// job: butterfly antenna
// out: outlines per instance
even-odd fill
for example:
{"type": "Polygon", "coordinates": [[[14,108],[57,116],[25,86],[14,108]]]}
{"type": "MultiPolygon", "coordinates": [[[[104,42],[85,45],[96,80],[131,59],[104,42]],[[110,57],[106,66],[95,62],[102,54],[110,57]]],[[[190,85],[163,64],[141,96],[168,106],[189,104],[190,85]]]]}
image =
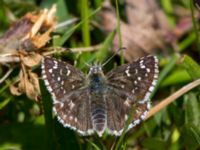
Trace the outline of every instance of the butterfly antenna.
{"type": "Polygon", "coordinates": [[[116,52],[117,53],[114,53],[111,57],[106,60],[107,61],[103,63],[102,66],[102,67],[106,65],[109,61],[121,51],[123,50],[127,50],[126,49],[125,47],[123,47],[119,48],[116,52]]]}
{"type": "Polygon", "coordinates": [[[88,67],[90,68],[92,66],[90,64],[84,61],[84,64],[88,67]]]}

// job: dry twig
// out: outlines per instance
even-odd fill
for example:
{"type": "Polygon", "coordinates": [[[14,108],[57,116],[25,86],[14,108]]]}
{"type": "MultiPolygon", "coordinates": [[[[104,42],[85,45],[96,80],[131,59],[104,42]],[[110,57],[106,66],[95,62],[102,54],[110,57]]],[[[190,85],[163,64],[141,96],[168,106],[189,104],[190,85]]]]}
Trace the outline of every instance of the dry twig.
{"type": "Polygon", "coordinates": [[[13,70],[13,68],[10,68],[6,73],[0,80],[0,84],[3,83],[12,72],[13,70]]]}
{"type": "Polygon", "coordinates": [[[151,109],[148,114],[146,118],[146,120],[154,115],[162,109],[164,108],[171,103],[184,94],[194,88],[200,85],[200,79],[196,80],[183,87],[173,94],[163,100],[158,104],[151,109]]]}

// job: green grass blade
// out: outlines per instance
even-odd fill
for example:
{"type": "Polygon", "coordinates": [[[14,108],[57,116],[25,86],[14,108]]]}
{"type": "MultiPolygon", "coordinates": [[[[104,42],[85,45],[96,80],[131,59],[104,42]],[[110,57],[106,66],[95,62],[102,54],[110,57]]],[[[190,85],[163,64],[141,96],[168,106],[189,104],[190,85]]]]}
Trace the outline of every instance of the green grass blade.
{"type": "Polygon", "coordinates": [[[192,79],[196,80],[194,79],[199,79],[200,77],[200,65],[199,67],[198,63],[195,62],[190,56],[186,55],[184,55],[184,57],[182,59],[182,64],[184,68],[185,68],[188,73],[192,78],[192,79]]]}
{"type": "Polygon", "coordinates": [[[193,136],[196,140],[200,147],[200,132],[196,132],[198,131],[192,127],[190,129],[193,134],[192,133],[193,136]]]}
{"type": "Polygon", "coordinates": [[[11,99],[14,97],[10,96],[1,102],[0,103],[0,110],[4,108],[11,100],[11,99]]]}
{"type": "Polygon", "coordinates": [[[91,146],[92,144],[92,147],[96,150],[101,150],[101,148],[99,148],[96,144],[89,140],[90,141],[88,141],[91,146]]]}
{"type": "Polygon", "coordinates": [[[42,101],[44,109],[45,126],[46,137],[45,141],[46,139],[46,149],[50,150],[54,150],[55,149],[54,134],[53,122],[52,111],[52,102],[50,94],[48,93],[46,89],[43,81],[40,81],[40,84],[42,96],[42,101]]]}
{"type": "Polygon", "coordinates": [[[188,49],[186,48],[189,47],[196,39],[196,37],[194,33],[190,33],[185,39],[178,44],[178,48],[181,53],[183,51],[188,49]]]}
{"type": "Polygon", "coordinates": [[[81,0],[81,20],[83,21],[82,26],[82,38],[84,46],[90,46],[90,33],[89,24],[89,20],[88,15],[89,17],[89,11],[88,13],[89,9],[88,0],[81,0]]]}
{"type": "Polygon", "coordinates": [[[127,120],[125,123],[125,126],[124,126],[122,134],[121,134],[119,139],[117,143],[116,142],[115,150],[119,150],[125,147],[123,146],[127,144],[123,143],[123,141],[125,137],[126,132],[130,123],[132,122],[132,117],[134,117],[130,114],[133,114],[135,112],[135,108],[134,106],[131,110],[127,120]]]}
{"type": "MultiPolygon", "coordinates": [[[[119,7],[118,0],[115,0],[116,9],[117,17],[117,30],[119,41],[118,40],[119,46],[119,48],[121,48],[123,44],[122,42],[121,29],[120,21],[122,20],[120,20],[119,7]]],[[[122,50],[120,55],[121,57],[121,64],[124,64],[124,57],[123,52],[122,50]]]]}
{"type": "Polygon", "coordinates": [[[161,83],[173,68],[174,68],[179,57],[179,55],[174,54],[170,59],[168,64],[163,68],[159,75],[159,77],[156,85],[154,90],[151,95],[151,99],[153,97],[158,88],[161,83]]]}
{"type": "Polygon", "coordinates": [[[186,106],[185,113],[185,120],[186,124],[190,124],[199,125],[200,111],[199,103],[195,93],[190,92],[190,94],[189,92],[186,96],[185,94],[185,108],[186,106]]]}
{"type": "Polygon", "coordinates": [[[58,0],[57,5],[57,11],[56,12],[58,19],[59,22],[65,21],[70,18],[69,13],[64,0],[58,0]]]}
{"type": "Polygon", "coordinates": [[[174,14],[173,9],[172,1],[170,0],[161,0],[161,4],[163,8],[167,15],[167,18],[169,22],[173,27],[174,25],[175,27],[176,23],[174,16],[171,14],[174,14]]]}
{"type": "Polygon", "coordinates": [[[102,9],[101,8],[101,7],[97,8],[96,10],[91,13],[91,15],[90,15],[85,19],[81,21],[76,25],[71,27],[70,29],[66,31],[62,37],[58,40],[56,42],[55,46],[62,46],[65,42],[66,41],[67,41],[69,37],[73,34],[76,29],[77,31],[77,27],[78,28],[86,21],[93,16],[102,9]]]}
{"type": "Polygon", "coordinates": [[[108,52],[109,48],[110,47],[111,47],[113,39],[116,33],[115,29],[114,31],[111,32],[105,40],[101,47],[96,54],[96,58],[97,58],[99,62],[103,62],[105,59],[109,51],[108,52]]]}
{"type": "Polygon", "coordinates": [[[200,53],[200,47],[199,36],[199,32],[197,22],[195,17],[195,13],[194,2],[193,0],[190,0],[190,6],[191,12],[192,22],[194,30],[195,36],[196,34],[196,39],[197,43],[195,44],[197,44],[197,48],[199,51],[200,53]]]}
{"type": "Polygon", "coordinates": [[[166,78],[160,85],[160,87],[164,87],[172,85],[174,85],[187,82],[191,81],[191,78],[187,71],[182,69],[183,70],[177,70],[175,71],[166,78]]]}

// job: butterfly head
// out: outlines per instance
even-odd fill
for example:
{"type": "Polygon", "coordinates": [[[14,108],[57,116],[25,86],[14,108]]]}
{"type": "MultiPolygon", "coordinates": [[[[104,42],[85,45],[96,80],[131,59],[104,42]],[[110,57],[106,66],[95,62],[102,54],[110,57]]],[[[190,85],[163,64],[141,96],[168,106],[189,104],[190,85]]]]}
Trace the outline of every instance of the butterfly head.
{"type": "Polygon", "coordinates": [[[89,71],[89,75],[94,75],[103,74],[102,67],[102,66],[98,64],[94,64],[96,65],[91,66],[89,71]]]}

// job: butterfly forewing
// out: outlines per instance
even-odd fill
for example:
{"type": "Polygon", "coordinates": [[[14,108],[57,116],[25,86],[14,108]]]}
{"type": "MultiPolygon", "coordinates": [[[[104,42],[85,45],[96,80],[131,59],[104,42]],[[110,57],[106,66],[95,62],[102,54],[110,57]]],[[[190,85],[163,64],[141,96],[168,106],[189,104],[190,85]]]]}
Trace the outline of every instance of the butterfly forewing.
{"type": "Polygon", "coordinates": [[[76,129],[82,134],[88,134],[92,133],[92,127],[90,117],[91,119],[90,112],[87,110],[90,110],[89,99],[89,91],[84,87],[85,83],[85,77],[83,73],[74,67],[67,63],[50,58],[47,57],[43,59],[42,68],[42,75],[46,85],[53,98],[54,107],[53,105],[53,107],[54,111],[57,115],[60,122],[65,126],[72,127],[70,128],[76,129]]]}
{"type": "Polygon", "coordinates": [[[50,92],[53,92],[57,100],[58,99],[62,98],[65,94],[67,94],[78,89],[84,85],[85,77],[83,73],[74,67],[67,63],[50,58],[46,57],[43,61],[43,78],[45,81],[50,92]]]}
{"type": "MultiPolygon", "coordinates": [[[[144,119],[150,106],[150,95],[153,90],[157,80],[158,74],[158,61],[156,57],[152,56],[148,56],[146,57],[141,58],[135,62],[128,64],[123,65],[114,69],[108,73],[106,77],[107,79],[107,83],[111,90],[110,91],[107,95],[109,101],[110,100],[108,108],[113,106],[112,111],[116,114],[120,113],[118,114],[122,117],[118,117],[118,126],[114,132],[112,132],[113,124],[113,123],[108,124],[108,129],[110,129],[112,134],[120,134],[124,126],[124,123],[132,108],[135,109],[134,114],[132,114],[132,124],[129,125],[129,129],[139,123],[141,119],[144,119]],[[112,106],[110,105],[115,104],[112,106]]],[[[112,120],[113,115],[111,111],[110,115],[108,112],[108,120],[112,120]]]]}

